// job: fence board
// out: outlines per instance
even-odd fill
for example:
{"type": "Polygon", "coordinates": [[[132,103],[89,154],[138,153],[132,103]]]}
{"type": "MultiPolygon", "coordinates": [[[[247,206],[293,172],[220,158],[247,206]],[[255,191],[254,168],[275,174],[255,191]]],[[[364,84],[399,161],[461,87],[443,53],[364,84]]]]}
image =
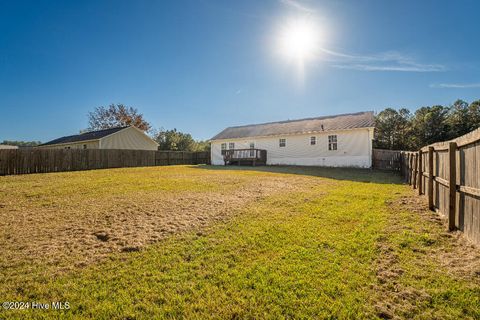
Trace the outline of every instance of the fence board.
{"type": "Polygon", "coordinates": [[[14,149],[0,150],[0,175],[8,175],[38,173],[85,170],[109,168],[151,166],[179,164],[210,164],[210,152],[190,152],[135,150],[91,149],[33,149],[14,149]]]}
{"type": "Polygon", "coordinates": [[[466,237],[480,245],[480,128],[466,135],[450,141],[437,143],[424,147],[418,152],[401,152],[401,172],[406,182],[413,185],[417,180],[411,178],[416,174],[415,159],[419,158],[419,153],[422,153],[420,171],[423,171],[421,185],[424,190],[420,193],[428,195],[430,209],[449,219],[449,230],[456,229],[463,231],[466,237]],[[449,147],[455,149],[449,155],[449,147]],[[454,164],[451,169],[450,163],[454,164]]]}
{"type": "Polygon", "coordinates": [[[372,164],[374,169],[384,170],[401,171],[401,151],[392,150],[378,149],[373,149],[372,156],[372,164]]]}

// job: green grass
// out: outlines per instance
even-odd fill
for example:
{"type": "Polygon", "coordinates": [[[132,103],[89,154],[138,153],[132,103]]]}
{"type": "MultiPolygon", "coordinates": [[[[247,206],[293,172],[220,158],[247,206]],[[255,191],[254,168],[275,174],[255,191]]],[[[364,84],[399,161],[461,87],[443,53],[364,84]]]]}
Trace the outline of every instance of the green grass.
{"type": "MultiPolygon", "coordinates": [[[[209,178],[211,188],[217,188],[218,179],[235,180],[305,175],[310,183],[293,191],[281,192],[251,203],[228,221],[215,224],[201,232],[195,231],[174,235],[139,252],[112,254],[108,260],[63,274],[53,278],[39,270],[35,280],[19,284],[16,292],[4,292],[0,287],[0,296],[5,296],[3,300],[50,301],[69,301],[72,309],[64,311],[50,310],[0,311],[0,318],[53,318],[138,319],[280,319],[342,319],[375,318],[380,316],[378,305],[386,301],[396,305],[392,313],[401,318],[461,318],[480,319],[480,287],[478,282],[465,280],[448,272],[431,253],[435,250],[451,248],[450,238],[441,238],[442,226],[425,220],[417,213],[390,205],[398,198],[412,193],[393,175],[363,170],[347,170],[300,168],[264,168],[254,171],[178,167],[164,169],[163,174],[155,173],[155,179],[163,179],[166,185],[182,186],[178,179],[194,180],[209,178]],[[377,274],[383,258],[379,243],[386,245],[396,258],[388,267],[400,268],[403,273],[382,283],[377,274]],[[399,289],[423,293],[420,300],[417,296],[405,296],[403,302],[389,292],[399,289]]],[[[95,173],[98,183],[93,190],[102,190],[106,184],[115,191],[115,179],[133,179],[134,173],[124,174],[120,171],[106,177],[101,170],[95,173]]],[[[36,175],[31,183],[38,183],[50,175],[36,175]]],[[[20,180],[30,181],[29,176],[21,176],[20,180]]],[[[152,187],[147,191],[165,192],[152,187]]],[[[73,176],[87,173],[67,173],[73,176]]]]}

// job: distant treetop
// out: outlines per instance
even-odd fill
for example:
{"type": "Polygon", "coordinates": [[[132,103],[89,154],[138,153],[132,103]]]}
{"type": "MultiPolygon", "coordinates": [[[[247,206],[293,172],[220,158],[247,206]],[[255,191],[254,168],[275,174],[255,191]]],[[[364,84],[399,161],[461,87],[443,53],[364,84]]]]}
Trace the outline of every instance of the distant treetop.
{"type": "Polygon", "coordinates": [[[88,130],[91,131],[99,130],[123,126],[134,126],[141,130],[146,131],[150,131],[151,125],[143,118],[143,114],[139,113],[136,108],[126,106],[122,104],[112,104],[107,107],[102,106],[100,107],[96,107],[93,112],[88,112],[89,126],[88,130]]]}
{"type": "Polygon", "coordinates": [[[18,141],[2,140],[4,141],[0,142],[1,145],[8,145],[22,147],[32,147],[40,145],[42,143],[39,141],[18,141]]]}

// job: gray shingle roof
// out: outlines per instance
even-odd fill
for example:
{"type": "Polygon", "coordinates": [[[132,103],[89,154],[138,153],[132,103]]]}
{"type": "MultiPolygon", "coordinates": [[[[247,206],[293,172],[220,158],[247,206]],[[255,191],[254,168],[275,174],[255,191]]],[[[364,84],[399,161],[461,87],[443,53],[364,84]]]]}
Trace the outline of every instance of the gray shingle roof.
{"type": "Polygon", "coordinates": [[[40,145],[41,146],[52,145],[57,144],[77,142],[91,140],[96,140],[107,136],[124,129],[129,127],[127,125],[122,127],[118,127],[100,130],[96,131],[86,132],[81,134],[62,137],[57,139],[55,139],[40,145]]]}
{"type": "Polygon", "coordinates": [[[308,133],[315,132],[339,130],[374,127],[374,116],[372,111],[367,112],[362,112],[329,116],[284,121],[267,123],[232,127],[226,128],[210,140],[229,139],[263,136],[284,135],[308,133]]]}

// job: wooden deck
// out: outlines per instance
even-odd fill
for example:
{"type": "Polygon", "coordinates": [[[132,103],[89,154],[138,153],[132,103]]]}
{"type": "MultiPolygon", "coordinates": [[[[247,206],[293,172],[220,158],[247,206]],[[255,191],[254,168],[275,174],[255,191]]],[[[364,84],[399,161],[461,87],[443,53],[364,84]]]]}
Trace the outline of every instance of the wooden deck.
{"type": "Polygon", "coordinates": [[[266,165],[267,151],[262,149],[234,149],[230,150],[225,150],[224,157],[225,165],[250,165],[254,166],[259,165],[266,165]]]}

